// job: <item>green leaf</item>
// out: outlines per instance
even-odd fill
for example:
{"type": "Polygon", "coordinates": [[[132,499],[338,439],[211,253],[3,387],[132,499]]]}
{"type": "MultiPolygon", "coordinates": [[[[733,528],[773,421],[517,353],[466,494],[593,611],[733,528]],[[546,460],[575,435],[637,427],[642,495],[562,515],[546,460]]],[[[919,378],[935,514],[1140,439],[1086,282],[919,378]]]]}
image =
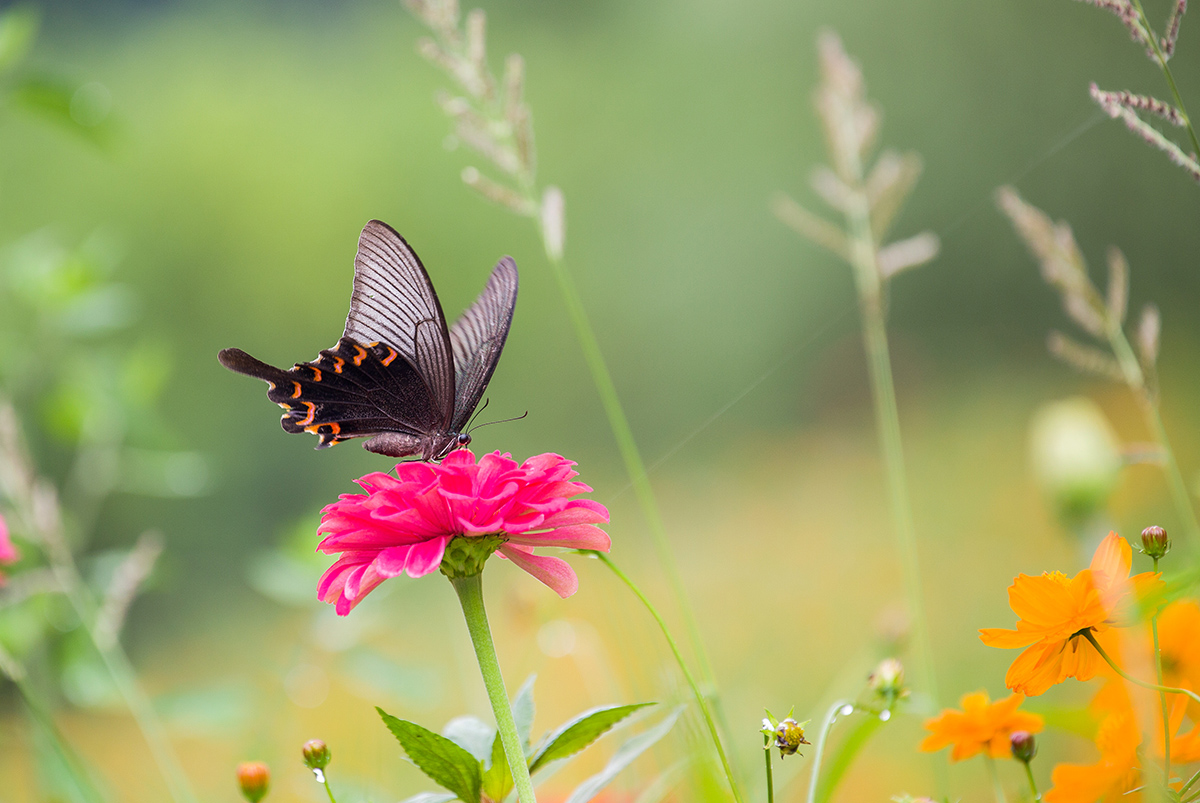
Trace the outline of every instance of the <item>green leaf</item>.
{"type": "Polygon", "coordinates": [[[451,792],[465,803],[479,803],[481,788],[481,774],[479,762],[467,751],[450,740],[411,722],[399,719],[376,707],[384,723],[396,738],[411,761],[434,782],[451,792]]]}
{"type": "Polygon", "coordinates": [[[477,761],[484,762],[488,760],[492,752],[493,741],[496,736],[496,729],[482,720],[472,716],[461,716],[453,719],[443,728],[442,735],[467,750],[477,761]]]}
{"type": "Polygon", "coordinates": [[[626,741],[616,752],[602,771],[586,780],[575,789],[565,803],[588,803],[619,773],[669,732],[685,707],[680,706],[673,710],[656,726],[626,741]]]}
{"type": "Polygon", "coordinates": [[[0,17],[0,71],[6,71],[23,59],[31,48],[36,38],[40,22],[40,13],[36,7],[28,5],[19,5],[6,10],[0,17]]]}
{"type": "Polygon", "coordinates": [[[533,686],[536,679],[536,674],[530,676],[520,688],[517,695],[512,704],[512,711],[520,741],[528,756],[535,709],[533,694],[533,686]]]}
{"type": "Polygon", "coordinates": [[[484,773],[482,786],[484,794],[493,801],[502,801],[512,789],[514,785],[512,774],[505,755],[499,733],[495,733],[491,748],[491,764],[484,773]]]}
{"type": "Polygon", "coordinates": [[[81,86],[54,76],[33,76],[20,78],[9,91],[9,97],[15,106],[44,119],[101,146],[109,144],[112,140],[113,132],[109,115],[111,103],[111,95],[105,87],[97,82],[90,82],[81,86]]]}
{"type": "Polygon", "coordinates": [[[656,703],[643,703],[621,706],[614,706],[595,708],[584,712],[561,726],[544,741],[543,746],[538,749],[530,760],[529,769],[531,773],[548,763],[574,754],[585,748],[623,719],[639,709],[656,703]]]}

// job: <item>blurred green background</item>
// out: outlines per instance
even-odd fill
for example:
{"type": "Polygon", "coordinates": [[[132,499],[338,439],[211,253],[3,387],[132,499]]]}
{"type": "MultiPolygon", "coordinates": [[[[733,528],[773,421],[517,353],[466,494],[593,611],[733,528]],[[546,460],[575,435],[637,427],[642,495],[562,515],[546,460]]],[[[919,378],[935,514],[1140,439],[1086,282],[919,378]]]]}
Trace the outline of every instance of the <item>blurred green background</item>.
{"type": "MultiPolygon", "coordinates": [[[[876,656],[880,618],[901,602],[849,269],[779,224],[767,204],[778,189],[819,210],[806,178],[825,156],[810,98],[817,81],[815,34],[824,25],[839,31],[884,113],[882,143],[922,154],[927,170],[895,230],[902,237],[928,228],[943,238],[940,258],[894,282],[889,327],[944,703],[982,686],[998,697],[1010,654],[982,647],[974,629],[1011,624],[1004,590],[1016,572],[1080,568],[1080,544],[1042,500],[1029,469],[1027,434],[1032,413],[1048,400],[1084,393],[1098,400],[1124,441],[1148,438],[1126,393],[1072,373],[1045,355],[1046,330],[1067,326],[1058,301],[991,200],[996,186],[1013,182],[1029,201],[1070,222],[1098,274],[1106,246],[1118,243],[1132,263],[1132,309],[1153,299],[1164,312],[1161,382],[1165,418],[1189,482],[1200,468],[1200,316],[1200,188],[1096,109],[1087,84],[1164,94],[1161,77],[1112,16],[1067,0],[1002,2],[488,2],[490,59],[525,55],[542,180],[563,187],[567,202],[567,255],[647,460],[726,698],[744,774],[757,778],[760,709],[812,713],[840,682],[852,695],[876,656]]],[[[478,432],[475,449],[569,455],[612,513],[613,556],[665,603],[670,599],[533,227],[470,193],[457,176],[475,157],[446,147],[449,125],[431,98],[448,81],[413,51],[422,29],[396,2],[47,2],[32,66],[77,82],[97,82],[112,100],[108,136],[99,144],[15,112],[0,119],[0,244],[48,230],[69,245],[96,235],[119,257],[112,275],[138,297],[136,325],[116,337],[126,347],[154,347],[155,365],[168,366],[157,426],[134,436],[133,445],[200,453],[186,499],[117,493],[104,504],[92,550],[126,546],[147,527],[163,531],[167,549],[153,586],[134,606],[124,639],[206,800],[234,799],[233,762],[258,757],[276,766],[278,800],[319,796],[298,759],[300,743],[319,735],[334,748],[333,777],[371,800],[392,800],[425,787],[376,720],[371,703],[437,728],[454,714],[487,710],[449,587],[436,579],[395,581],[342,621],[310,599],[325,558],[311,557],[317,511],[386,461],[351,444],[315,454],[314,438],[285,436],[261,385],[220,368],[215,352],[236,345],[275,365],[310,359],[337,340],[346,314],[357,233],[370,217],[395,225],[423,257],[451,317],[473,299],[498,257],[510,253],[521,267],[522,294],[485,417],[530,416],[478,432]]],[[[672,695],[670,660],[644,615],[598,567],[577,559],[582,591],[566,603],[505,565],[488,570],[494,625],[511,687],[537,671],[542,699],[538,731],[589,705],[672,695]]],[[[137,733],[118,709],[65,707],[63,727],[124,800],[162,800],[163,790],[137,733]]],[[[914,760],[919,716],[888,729],[842,795],[932,794],[928,762],[914,760]]],[[[1127,468],[1108,511],[1123,535],[1174,521],[1156,468],[1127,468]]],[[[10,699],[3,721],[0,773],[14,780],[0,798],[39,799],[22,720],[10,699]]],[[[1200,109],[1200,22],[1185,18],[1174,68],[1185,98],[1200,109]]],[[[43,399],[23,408],[40,464],[52,475],[67,470],[43,399]]],[[[69,362],[72,345],[45,331],[4,343],[33,361],[69,362]]],[[[951,770],[953,797],[985,790],[981,769],[969,764],[951,770]]],[[[1045,741],[1047,754],[1092,760],[1084,741],[1068,735],[1045,741]]],[[[1084,692],[1065,686],[1037,702],[1044,707],[1079,702],[1084,692]]],[[[1168,2],[1147,0],[1149,14],[1165,18],[1168,2]]],[[[787,761],[782,776],[804,773],[804,760],[787,761]]]]}

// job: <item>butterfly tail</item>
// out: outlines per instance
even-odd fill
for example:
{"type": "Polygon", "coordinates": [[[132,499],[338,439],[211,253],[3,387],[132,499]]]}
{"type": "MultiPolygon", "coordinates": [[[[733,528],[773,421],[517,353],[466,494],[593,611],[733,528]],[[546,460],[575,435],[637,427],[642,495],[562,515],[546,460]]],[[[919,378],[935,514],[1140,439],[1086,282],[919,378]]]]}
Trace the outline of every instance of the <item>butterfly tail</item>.
{"type": "Polygon", "coordinates": [[[263,380],[276,386],[282,383],[290,383],[291,379],[285,371],[258,360],[242,350],[235,348],[229,348],[219,351],[218,358],[221,364],[232,371],[263,380]]]}

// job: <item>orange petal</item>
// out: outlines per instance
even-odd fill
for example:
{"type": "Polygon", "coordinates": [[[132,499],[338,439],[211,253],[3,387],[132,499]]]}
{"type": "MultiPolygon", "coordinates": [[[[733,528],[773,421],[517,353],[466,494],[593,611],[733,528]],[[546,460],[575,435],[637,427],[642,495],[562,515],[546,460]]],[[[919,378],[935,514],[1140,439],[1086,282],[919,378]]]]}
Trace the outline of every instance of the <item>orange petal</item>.
{"type": "Polygon", "coordinates": [[[1048,573],[1037,576],[1020,574],[1009,588],[1009,597],[1010,607],[1022,620],[1036,627],[1043,628],[1056,625],[1073,614],[1077,607],[1076,598],[1062,573],[1048,573]]]}
{"type": "Polygon", "coordinates": [[[1038,634],[998,628],[987,628],[978,630],[981,640],[988,646],[1007,649],[1024,647],[1041,638],[1038,634]]]}
{"type": "Polygon", "coordinates": [[[1103,540],[1096,551],[1089,567],[1093,572],[1103,574],[1109,584],[1128,577],[1132,564],[1132,551],[1129,543],[1122,538],[1115,532],[1111,532],[1103,540]]]}

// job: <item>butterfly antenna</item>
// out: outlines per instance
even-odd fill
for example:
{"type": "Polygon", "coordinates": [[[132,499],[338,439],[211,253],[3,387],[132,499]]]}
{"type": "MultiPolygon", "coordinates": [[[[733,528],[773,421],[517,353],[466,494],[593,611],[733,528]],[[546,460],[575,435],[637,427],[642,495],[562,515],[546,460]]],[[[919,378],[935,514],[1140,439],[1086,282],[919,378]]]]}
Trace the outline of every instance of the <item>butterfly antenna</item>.
{"type": "Polygon", "coordinates": [[[523,419],[527,417],[529,413],[527,410],[526,412],[519,416],[489,422],[472,427],[468,432],[494,424],[511,422],[523,419]]]}
{"type": "Polygon", "coordinates": [[[465,431],[469,432],[472,424],[480,414],[488,405],[490,401],[490,398],[485,398],[483,404],[476,409],[468,421],[465,431]]]}

